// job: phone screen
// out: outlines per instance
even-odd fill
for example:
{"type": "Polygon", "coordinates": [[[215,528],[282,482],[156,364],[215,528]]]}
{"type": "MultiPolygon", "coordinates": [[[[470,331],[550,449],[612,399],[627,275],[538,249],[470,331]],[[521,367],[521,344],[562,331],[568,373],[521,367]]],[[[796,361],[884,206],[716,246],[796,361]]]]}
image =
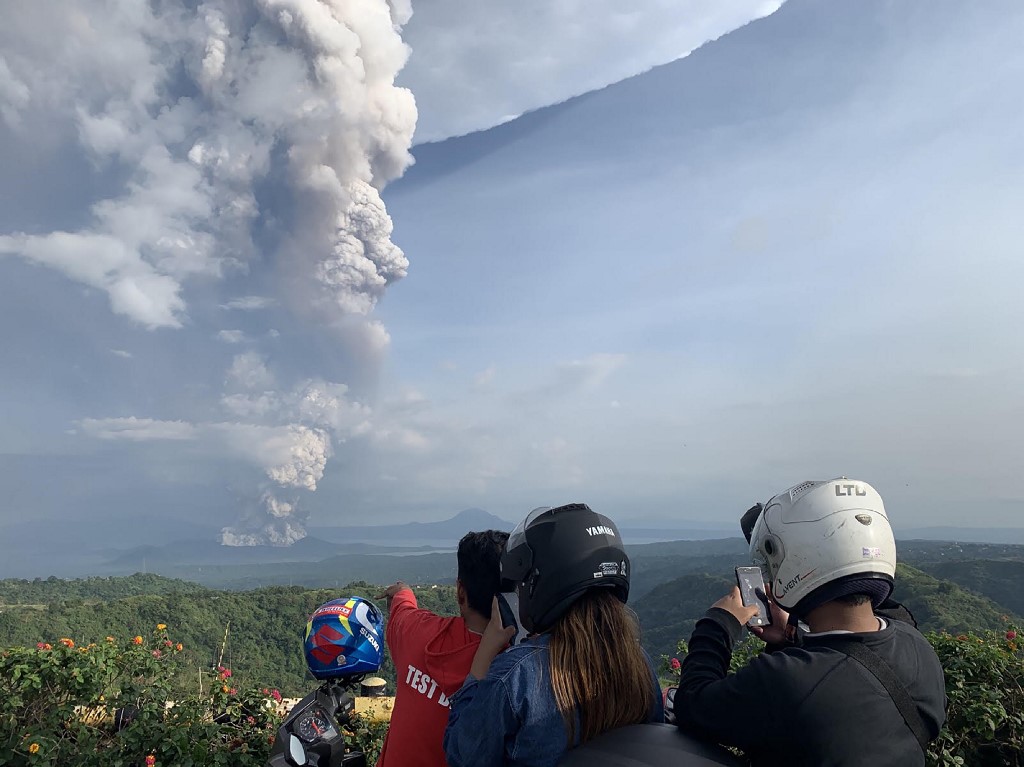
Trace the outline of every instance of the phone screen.
{"type": "Polygon", "coordinates": [[[757,589],[763,594],[765,589],[762,573],[759,567],[736,567],[736,577],[743,605],[756,605],[759,612],[748,621],[747,626],[768,626],[771,622],[769,605],[766,597],[757,596],[757,589]]]}

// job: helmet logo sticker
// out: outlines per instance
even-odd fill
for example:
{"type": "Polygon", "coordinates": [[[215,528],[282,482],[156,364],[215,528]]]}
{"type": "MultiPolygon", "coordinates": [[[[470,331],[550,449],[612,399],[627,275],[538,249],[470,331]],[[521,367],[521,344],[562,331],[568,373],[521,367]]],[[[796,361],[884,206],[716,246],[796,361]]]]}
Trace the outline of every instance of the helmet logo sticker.
{"type": "Polygon", "coordinates": [[[624,567],[620,567],[620,563],[616,562],[605,562],[598,565],[598,571],[594,573],[594,577],[614,576],[617,575],[624,574],[624,567]]]}
{"type": "MultiPolygon", "coordinates": [[[[344,640],[344,635],[329,625],[319,627],[313,638],[314,646],[310,653],[321,663],[328,664],[335,661],[342,652],[342,648],[334,643],[344,640]]],[[[345,661],[343,657],[341,662],[345,661]]]]}
{"type": "Polygon", "coordinates": [[[616,536],[614,529],[609,526],[603,525],[594,526],[585,528],[588,535],[592,537],[598,535],[606,535],[614,537],[616,536]]]}
{"type": "Polygon", "coordinates": [[[863,525],[868,526],[872,524],[873,518],[868,514],[855,514],[855,519],[863,525]]]}
{"type": "Polygon", "coordinates": [[[882,556],[881,551],[879,547],[862,547],[862,558],[878,558],[882,556]]]}
{"type": "Polygon", "coordinates": [[[813,570],[801,575],[797,575],[785,584],[780,586],[780,593],[775,596],[782,597],[796,586],[815,572],[815,570],[813,570]]]}
{"type": "Polygon", "coordinates": [[[360,626],[359,632],[374,648],[376,650],[380,653],[380,647],[377,639],[373,636],[372,632],[368,631],[367,628],[360,626]]]}
{"type": "Polygon", "coordinates": [[[867,492],[860,484],[835,484],[835,494],[837,497],[852,496],[866,496],[867,492]]]}

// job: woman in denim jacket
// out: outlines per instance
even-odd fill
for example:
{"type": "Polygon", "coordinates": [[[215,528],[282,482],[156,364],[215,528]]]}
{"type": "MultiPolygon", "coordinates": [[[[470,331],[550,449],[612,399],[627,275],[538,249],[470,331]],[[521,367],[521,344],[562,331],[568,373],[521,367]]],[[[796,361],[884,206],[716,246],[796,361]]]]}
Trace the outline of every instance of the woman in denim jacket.
{"type": "Polygon", "coordinates": [[[516,629],[502,626],[497,600],[464,685],[453,698],[444,744],[448,767],[547,767],[556,765],[569,749],[617,726],[663,721],[662,697],[653,665],[642,648],[636,616],[625,606],[629,585],[629,562],[614,522],[581,503],[534,510],[510,535],[502,561],[503,589],[518,593],[520,621],[532,637],[502,653],[516,629]]]}

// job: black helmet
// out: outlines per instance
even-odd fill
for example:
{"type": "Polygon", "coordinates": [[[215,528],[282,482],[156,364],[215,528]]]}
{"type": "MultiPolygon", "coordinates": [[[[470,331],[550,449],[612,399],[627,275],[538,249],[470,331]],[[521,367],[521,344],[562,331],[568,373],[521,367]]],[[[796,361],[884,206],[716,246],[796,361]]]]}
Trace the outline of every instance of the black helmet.
{"type": "Polygon", "coordinates": [[[617,597],[626,603],[629,589],[629,562],[615,524],[608,518],[593,511],[586,504],[576,503],[554,508],[544,507],[534,509],[511,533],[501,560],[502,591],[518,590],[520,619],[527,631],[538,632],[550,628],[575,600],[594,587],[613,588],[617,597]]]}

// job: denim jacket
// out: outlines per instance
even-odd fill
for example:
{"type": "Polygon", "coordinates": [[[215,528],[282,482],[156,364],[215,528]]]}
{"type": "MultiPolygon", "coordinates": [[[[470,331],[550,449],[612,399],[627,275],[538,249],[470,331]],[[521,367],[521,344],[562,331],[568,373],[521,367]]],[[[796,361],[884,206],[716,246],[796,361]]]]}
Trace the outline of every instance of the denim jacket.
{"type": "MultiPolygon", "coordinates": [[[[470,676],[453,698],[444,740],[444,747],[448,767],[554,767],[567,751],[567,733],[562,716],[557,708],[550,678],[548,635],[541,635],[501,653],[492,663],[487,676],[482,681],[470,676]]],[[[664,715],[659,683],[648,657],[655,693],[648,722],[662,722],[664,715]]]]}

